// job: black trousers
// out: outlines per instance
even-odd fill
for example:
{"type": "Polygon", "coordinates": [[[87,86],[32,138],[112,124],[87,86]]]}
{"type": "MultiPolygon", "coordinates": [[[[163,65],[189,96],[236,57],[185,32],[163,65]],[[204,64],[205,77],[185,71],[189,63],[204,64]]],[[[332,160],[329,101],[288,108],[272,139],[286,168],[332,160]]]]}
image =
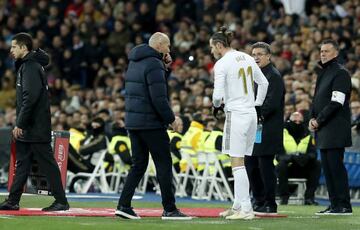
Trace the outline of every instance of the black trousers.
{"type": "Polygon", "coordinates": [[[31,163],[33,158],[38,161],[40,172],[45,175],[48,183],[49,183],[51,191],[54,196],[55,200],[59,203],[66,204],[67,202],[62,184],[61,179],[59,168],[54,158],[53,151],[50,143],[32,143],[26,142],[16,141],[16,172],[13,183],[10,189],[9,200],[14,203],[19,203],[26,182],[31,169],[31,163]]]}
{"type": "Polygon", "coordinates": [[[245,165],[247,172],[253,197],[255,204],[259,206],[264,205],[268,206],[277,207],[275,200],[276,180],[275,168],[273,163],[274,155],[268,155],[266,156],[245,156],[245,165]]]}
{"type": "Polygon", "coordinates": [[[288,199],[290,195],[289,191],[288,178],[306,178],[307,180],[306,184],[305,199],[314,199],[314,194],[317,188],[321,171],[321,167],[320,162],[315,159],[308,161],[308,163],[302,166],[294,162],[290,165],[285,161],[280,161],[276,167],[278,175],[279,182],[278,189],[279,195],[283,198],[288,199]]]}
{"type": "Polygon", "coordinates": [[[172,171],[172,161],[170,151],[169,137],[165,129],[157,129],[155,130],[131,130],[129,131],[132,150],[132,154],[133,164],[130,170],[118,203],[118,208],[123,207],[131,207],[131,201],[136,188],[143,177],[146,171],[149,159],[149,152],[150,152],[156,168],[157,179],[160,185],[162,200],[162,204],[165,211],[173,211],[176,209],[175,200],[175,190],[172,183],[173,176],[172,171]]]}
{"type": "Polygon", "coordinates": [[[348,178],[347,172],[343,162],[344,156],[344,148],[338,148],[334,149],[320,149],[321,157],[321,163],[325,177],[328,192],[331,205],[331,207],[335,208],[340,207],[351,208],[348,178]]]}

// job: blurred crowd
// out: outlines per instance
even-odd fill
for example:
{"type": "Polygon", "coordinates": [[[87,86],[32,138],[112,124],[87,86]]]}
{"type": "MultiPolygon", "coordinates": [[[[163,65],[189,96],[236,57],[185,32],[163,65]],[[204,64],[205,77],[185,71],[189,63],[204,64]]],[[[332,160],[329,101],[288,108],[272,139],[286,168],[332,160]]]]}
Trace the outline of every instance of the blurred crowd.
{"type": "Polygon", "coordinates": [[[315,86],[316,76],[314,70],[319,60],[319,50],[318,46],[323,39],[331,38],[339,42],[341,49],[339,59],[351,73],[352,81],[351,110],[355,133],[360,132],[360,0],[319,0],[297,1],[304,6],[295,10],[284,6],[288,0],[178,0],[130,0],[126,1],[110,0],[0,0],[0,80],[1,84],[0,97],[0,127],[13,126],[15,118],[15,76],[12,59],[8,56],[12,36],[19,32],[29,32],[34,38],[34,48],[42,48],[51,55],[51,63],[47,68],[47,76],[50,89],[53,130],[68,130],[73,127],[89,128],[92,118],[101,117],[105,122],[105,131],[110,137],[113,124],[123,126],[124,110],[124,77],[127,66],[127,54],[132,47],[145,42],[153,32],[160,31],[168,34],[171,40],[172,72],[169,78],[169,89],[172,108],[176,114],[184,118],[184,133],[192,118],[192,114],[201,111],[204,122],[213,120],[210,113],[213,82],[212,69],[215,61],[211,56],[208,45],[209,38],[222,24],[235,32],[231,47],[250,53],[251,44],[261,40],[272,45],[272,61],[282,74],[286,86],[285,105],[285,120],[295,111],[300,111],[307,119],[315,86]]]}

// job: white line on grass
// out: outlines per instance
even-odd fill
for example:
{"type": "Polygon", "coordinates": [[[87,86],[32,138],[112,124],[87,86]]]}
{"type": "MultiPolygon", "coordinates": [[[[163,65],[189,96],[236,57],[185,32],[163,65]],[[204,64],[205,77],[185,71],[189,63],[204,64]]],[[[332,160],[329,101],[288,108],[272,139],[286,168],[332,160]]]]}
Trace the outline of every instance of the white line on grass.
{"type": "Polygon", "coordinates": [[[321,217],[319,216],[290,216],[292,217],[287,217],[291,219],[291,218],[294,219],[318,219],[321,217]]]}

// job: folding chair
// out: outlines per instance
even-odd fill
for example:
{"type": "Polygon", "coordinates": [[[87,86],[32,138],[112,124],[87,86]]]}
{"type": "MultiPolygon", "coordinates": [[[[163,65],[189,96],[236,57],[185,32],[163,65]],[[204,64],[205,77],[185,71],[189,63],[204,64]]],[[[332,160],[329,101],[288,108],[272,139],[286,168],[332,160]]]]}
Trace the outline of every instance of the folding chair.
{"type": "Polygon", "coordinates": [[[192,162],[191,156],[182,149],[180,151],[182,157],[182,161],[186,161],[186,165],[185,170],[181,171],[177,174],[178,182],[176,185],[176,195],[182,197],[188,196],[187,195],[186,190],[186,186],[188,182],[189,181],[194,182],[195,178],[198,176],[198,172],[197,172],[195,167],[193,163],[192,162]]]}
{"type": "MultiPolygon", "coordinates": [[[[87,178],[85,183],[81,186],[79,193],[87,193],[92,184],[98,185],[102,193],[107,193],[114,192],[116,191],[111,190],[107,181],[107,174],[105,169],[104,162],[105,156],[108,150],[109,141],[107,137],[106,138],[106,148],[97,152],[93,153],[91,160],[91,163],[96,166],[95,167],[92,173],[79,172],[72,177],[70,183],[68,184],[72,184],[72,181],[79,178],[84,179],[82,178],[87,178]]],[[[110,176],[112,175],[111,173],[110,176]]]]}
{"type": "Polygon", "coordinates": [[[204,166],[202,171],[197,171],[197,175],[195,176],[193,185],[192,196],[191,194],[192,199],[205,199],[205,192],[208,180],[209,180],[210,173],[209,168],[210,170],[210,163],[207,154],[202,151],[197,153],[199,166],[203,165],[204,166]]]}
{"type": "Polygon", "coordinates": [[[110,177],[111,178],[107,180],[109,183],[109,191],[113,193],[119,193],[121,184],[123,183],[124,184],[128,174],[128,170],[124,162],[119,158],[114,158],[114,164],[112,168],[112,171],[108,172],[107,171],[105,175],[107,179],[108,178],[110,177]]]}
{"type": "Polygon", "coordinates": [[[207,190],[206,199],[209,200],[213,197],[220,200],[225,201],[229,199],[232,201],[234,200],[234,196],[224,172],[220,162],[217,156],[217,153],[213,152],[209,152],[208,154],[207,152],[208,159],[211,166],[213,163],[214,168],[214,172],[212,172],[210,176],[208,181],[209,185],[209,189],[207,190]]]}
{"type": "Polygon", "coordinates": [[[78,173],[73,176],[72,180],[74,180],[78,178],[86,178],[86,182],[81,186],[81,191],[80,189],[79,193],[87,193],[92,184],[100,185],[99,186],[99,187],[102,193],[106,193],[110,192],[109,186],[106,179],[106,175],[105,168],[103,165],[104,159],[107,152],[107,149],[102,149],[104,150],[99,151],[99,157],[94,169],[92,173],[86,173],[82,172],[78,173]]]}

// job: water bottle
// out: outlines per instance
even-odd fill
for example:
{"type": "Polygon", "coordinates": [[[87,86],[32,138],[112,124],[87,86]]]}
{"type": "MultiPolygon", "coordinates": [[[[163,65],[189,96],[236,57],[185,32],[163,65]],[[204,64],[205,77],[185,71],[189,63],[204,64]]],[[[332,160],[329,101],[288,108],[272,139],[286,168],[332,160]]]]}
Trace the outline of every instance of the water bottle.
{"type": "Polygon", "coordinates": [[[256,134],[255,143],[261,143],[262,141],[262,132],[263,126],[260,122],[257,126],[256,134]]]}

